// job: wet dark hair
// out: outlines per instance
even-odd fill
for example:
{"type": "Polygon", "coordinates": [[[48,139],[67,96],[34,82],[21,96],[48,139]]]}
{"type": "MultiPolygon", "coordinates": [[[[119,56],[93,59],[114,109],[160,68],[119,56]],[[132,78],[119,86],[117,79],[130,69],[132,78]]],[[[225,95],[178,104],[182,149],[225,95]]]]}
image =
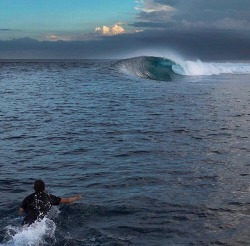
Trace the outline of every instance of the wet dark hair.
{"type": "Polygon", "coordinates": [[[45,190],[45,183],[40,179],[38,180],[36,180],[34,184],[34,188],[35,192],[41,192],[45,190]]]}

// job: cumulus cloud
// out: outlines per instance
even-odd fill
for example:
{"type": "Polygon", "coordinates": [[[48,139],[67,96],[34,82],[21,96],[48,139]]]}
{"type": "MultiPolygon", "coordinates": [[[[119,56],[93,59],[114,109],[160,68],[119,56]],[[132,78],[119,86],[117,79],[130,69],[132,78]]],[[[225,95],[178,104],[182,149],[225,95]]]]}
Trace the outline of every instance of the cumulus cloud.
{"type": "Polygon", "coordinates": [[[106,36],[118,35],[119,34],[125,33],[125,29],[120,25],[119,24],[121,23],[117,24],[116,24],[112,26],[105,26],[97,27],[95,28],[95,32],[101,35],[106,36]]]}

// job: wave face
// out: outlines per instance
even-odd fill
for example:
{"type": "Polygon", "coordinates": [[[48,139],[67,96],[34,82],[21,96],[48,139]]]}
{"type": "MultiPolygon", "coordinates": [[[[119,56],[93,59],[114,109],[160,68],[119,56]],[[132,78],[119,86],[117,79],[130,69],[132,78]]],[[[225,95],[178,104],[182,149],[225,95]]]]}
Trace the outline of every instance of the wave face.
{"type": "Polygon", "coordinates": [[[126,74],[133,75],[137,76],[154,80],[167,81],[171,81],[174,77],[178,76],[177,70],[178,71],[179,69],[179,75],[184,70],[177,64],[173,61],[172,60],[158,57],[147,57],[141,56],[143,57],[138,57],[122,60],[118,62],[117,63],[117,64],[121,71],[125,73],[126,74]],[[173,70],[173,66],[175,67],[175,71],[173,70]]]}
{"type": "Polygon", "coordinates": [[[195,61],[187,61],[181,60],[177,62],[170,59],[158,57],[154,57],[140,56],[142,57],[137,57],[121,60],[116,64],[121,71],[126,74],[145,78],[154,80],[165,81],[171,81],[181,76],[207,76],[223,74],[250,74],[250,63],[229,63],[231,62],[223,63],[207,62],[203,62],[199,60],[195,61]]]}

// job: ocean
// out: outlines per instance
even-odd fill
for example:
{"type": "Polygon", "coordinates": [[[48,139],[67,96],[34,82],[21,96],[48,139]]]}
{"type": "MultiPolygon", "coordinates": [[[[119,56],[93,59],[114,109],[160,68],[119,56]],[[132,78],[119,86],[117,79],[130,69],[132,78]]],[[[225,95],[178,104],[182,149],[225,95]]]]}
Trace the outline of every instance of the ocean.
{"type": "Polygon", "coordinates": [[[249,184],[250,162],[250,62],[231,62],[176,61],[159,57],[137,57],[121,60],[0,60],[0,183],[1,189],[0,212],[0,246],[43,245],[67,246],[82,245],[94,246],[101,245],[165,246],[186,245],[198,246],[221,245],[250,245],[250,188],[249,184]],[[82,193],[83,199],[73,204],[54,207],[48,217],[26,229],[21,228],[22,217],[18,217],[17,212],[24,197],[33,192],[33,182],[39,178],[45,180],[47,192],[62,197],[67,197],[82,193]]]}

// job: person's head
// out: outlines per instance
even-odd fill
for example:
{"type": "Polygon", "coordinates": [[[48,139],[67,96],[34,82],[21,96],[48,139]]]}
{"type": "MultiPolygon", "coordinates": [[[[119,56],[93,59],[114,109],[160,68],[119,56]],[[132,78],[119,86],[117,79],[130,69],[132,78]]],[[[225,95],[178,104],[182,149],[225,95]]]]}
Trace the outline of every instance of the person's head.
{"type": "Polygon", "coordinates": [[[38,180],[36,180],[34,184],[34,188],[35,192],[41,192],[45,191],[45,183],[40,179],[38,180]]]}

